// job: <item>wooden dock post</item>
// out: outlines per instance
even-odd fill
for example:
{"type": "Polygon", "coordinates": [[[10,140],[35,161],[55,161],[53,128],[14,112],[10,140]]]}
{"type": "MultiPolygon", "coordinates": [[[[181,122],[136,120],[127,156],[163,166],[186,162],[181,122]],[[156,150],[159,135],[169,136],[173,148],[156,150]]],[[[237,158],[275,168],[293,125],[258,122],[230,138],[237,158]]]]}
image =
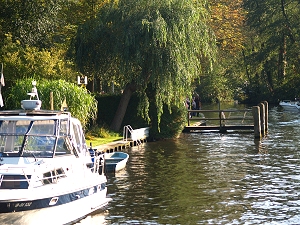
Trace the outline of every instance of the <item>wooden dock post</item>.
{"type": "Polygon", "coordinates": [[[53,98],[53,93],[51,90],[50,95],[50,110],[54,110],[54,104],[53,101],[54,103],[53,98]]]}
{"type": "Polygon", "coordinates": [[[207,131],[211,130],[215,131],[219,131],[221,133],[226,132],[232,130],[253,130],[254,132],[255,138],[260,139],[267,134],[268,128],[268,101],[263,101],[256,106],[253,106],[252,109],[245,109],[243,110],[237,109],[221,110],[219,106],[219,110],[187,110],[188,122],[188,126],[185,126],[183,132],[190,132],[207,131]],[[218,113],[218,117],[208,118],[204,117],[200,118],[197,117],[193,118],[189,118],[189,114],[194,112],[209,113],[211,112],[218,113]],[[194,121],[195,120],[204,120],[204,123],[199,125],[190,125],[190,121],[194,121]],[[227,123],[227,121],[237,121],[242,119],[242,125],[238,125],[227,123]],[[219,125],[207,125],[206,122],[208,121],[215,121],[219,122],[219,125]],[[231,116],[230,112],[237,113],[243,113],[243,116],[231,116]],[[244,124],[245,120],[253,122],[253,124],[248,123],[244,124]],[[246,113],[251,113],[252,110],[252,115],[246,116],[246,113]],[[226,118],[224,113],[230,113],[226,118]]]}
{"type": "Polygon", "coordinates": [[[261,128],[260,126],[262,136],[266,135],[265,134],[265,129],[266,131],[265,126],[265,105],[263,103],[259,103],[259,105],[258,105],[260,108],[260,118],[261,124],[260,122],[261,128]]]}
{"type": "Polygon", "coordinates": [[[261,102],[265,105],[264,106],[265,112],[264,111],[265,115],[265,131],[267,134],[268,130],[268,102],[266,101],[261,102]]]}
{"type": "Polygon", "coordinates": [[[257,139],[261,139],[262,135],[261,134],[261,126],[260,111],[260,107],[258,106],[254,106],[252,107],[252,111],[254,122],[254,137],[257,139]]]}

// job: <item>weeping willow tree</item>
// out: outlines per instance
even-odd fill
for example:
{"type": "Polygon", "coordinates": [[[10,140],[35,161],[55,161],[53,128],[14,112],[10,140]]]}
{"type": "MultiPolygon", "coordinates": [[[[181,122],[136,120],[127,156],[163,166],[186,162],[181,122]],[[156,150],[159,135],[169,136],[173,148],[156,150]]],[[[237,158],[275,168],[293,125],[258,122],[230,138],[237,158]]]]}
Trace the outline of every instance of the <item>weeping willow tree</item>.
{"type": "Polygon", "coordinates": [[[164,1],[152,0],[121,0],[111,2],[103,7],[97,16],[79,27],[76,40],[76,60],[79,67],[84,74],[101,74],[102,79],[117,82],[125,87],[121,100],[110,128],[115,131],[119,130],[129,101],[132,93],[136,91],[140,97],[139,112],[145,119],[149,119],[149,104],[154,103],[157,110],[158,124],[165,104],[170,112],[172,106],[182,106],[184,98],[191,93],[193,81],[201,75],[205,69],[210,68],[215,54],[215,38],[208,25],[209,13],[207,0],[168,0],[164,1]]]}

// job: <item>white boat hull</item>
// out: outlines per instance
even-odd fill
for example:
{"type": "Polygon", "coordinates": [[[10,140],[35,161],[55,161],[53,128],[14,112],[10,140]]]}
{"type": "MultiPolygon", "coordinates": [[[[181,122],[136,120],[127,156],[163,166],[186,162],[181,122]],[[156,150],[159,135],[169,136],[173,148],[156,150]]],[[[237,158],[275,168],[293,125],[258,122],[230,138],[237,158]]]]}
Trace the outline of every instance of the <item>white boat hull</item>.
{"type": "Polygon", "coordinates": [[[0,214],[0,218],[1,224],[27,225],[36,225],[40,224],[47,225],[52,225],[69,224],[76,221],[80,220],[94,211],[105,207],[111,199],[106,197],[106,191],[101,193],[93,195],[77,200],[73,202],[57,206],[50,207],[36,210],[32,210],[19,212],[5,213],[0,214]]]}
{"type": "Polygon", "coordinates": [[[299,111],[300,109],[300,103],[297,101],[284,100],[279,103],[279,104],[284,110],[293,111],[299,111]]]}
{"type": "Polygon", "coordinates": [[[105,170],[107,173],[112,172],[117,172],[125,168],[128,160],[129,156],[127,153],[121,152],[113,152],[115,153],[111,153],[105,154],[108,156],[105,156],[105,170]]]}
{"type": "Polygon", "coordinates": [[[36,87],[36,82],[33,82],[32,92],[28,93],[31,97],[27,100],[22,101],[23,110],[8,110],[0,111],[0,218],[1,224],[20,224],[24,225],[47,224],[52,225],[72,223],[93,212],[106,206],[110,199],[106,197],[107,191],[106,183],[107,179],[104,173],[104,155],[91,148],[87,149],[84,133],[80,121],[72,116],[70,112],[47,110],[41,110],[36,87]],[[31,100],[34,95],[38,100],[31,100]]]}

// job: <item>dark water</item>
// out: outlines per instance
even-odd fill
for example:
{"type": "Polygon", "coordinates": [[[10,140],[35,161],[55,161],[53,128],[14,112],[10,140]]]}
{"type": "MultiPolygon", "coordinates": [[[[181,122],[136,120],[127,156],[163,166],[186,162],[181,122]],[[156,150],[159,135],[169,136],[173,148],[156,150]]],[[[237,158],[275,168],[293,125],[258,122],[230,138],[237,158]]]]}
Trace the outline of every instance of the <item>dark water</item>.
{"type": "Polygon", "coordinates": [[[179,139],[147,143],[127,150],[130,156],[126,169],[113,176],[108,177],[108,194],[113,199],[105,212],[99,212],[82,220],[79,224],[300,224],[300,154],[299,149],[300,127],[300,113],[283,112],[275,107],[270,107],[269,114],[269,131],[267,136],[260,141],[254,141],[254,133],[229,133],[225,134],[213,133],[203,133],[183,134],[179,139]]]}

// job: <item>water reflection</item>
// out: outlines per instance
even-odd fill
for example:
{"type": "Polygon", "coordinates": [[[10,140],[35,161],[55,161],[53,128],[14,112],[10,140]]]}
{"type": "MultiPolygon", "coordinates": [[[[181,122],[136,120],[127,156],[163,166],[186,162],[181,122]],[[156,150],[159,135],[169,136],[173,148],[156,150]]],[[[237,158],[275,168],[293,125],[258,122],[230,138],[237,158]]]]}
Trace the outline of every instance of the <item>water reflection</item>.
{"type": "MultiPolygon", "coordinates": [[[[115,175],[108,177],[108,187],[109,197],[113,198],[105,214],[101,214],[105,220],[97,224],[288,224],[300,224],[300,202],[299,198],[300,168],[300,154],[298,150],[300,123],[300,114],[283,112],[274,107],[269,110],[269,129],[266,137],[258,141],[253,139],[253,133],[230,133],[226,134],[212,133],[202,133],[184,134],[178,139],[147,143],[142,146],[132,148],[128,150],[130,157],[126,169],[115,175]]],[[[92,222],[99,214],[90,216],[92,222]]]]}
{"type": "Polygon", "coordinates": [[[96,212],[95,212],[91,215],[88,216],[79,222],[75,224],[82,225],[104,225],[108,224],[106,220],[107,214],[108,216],[108,211],[98,211],[96,212]]]}

